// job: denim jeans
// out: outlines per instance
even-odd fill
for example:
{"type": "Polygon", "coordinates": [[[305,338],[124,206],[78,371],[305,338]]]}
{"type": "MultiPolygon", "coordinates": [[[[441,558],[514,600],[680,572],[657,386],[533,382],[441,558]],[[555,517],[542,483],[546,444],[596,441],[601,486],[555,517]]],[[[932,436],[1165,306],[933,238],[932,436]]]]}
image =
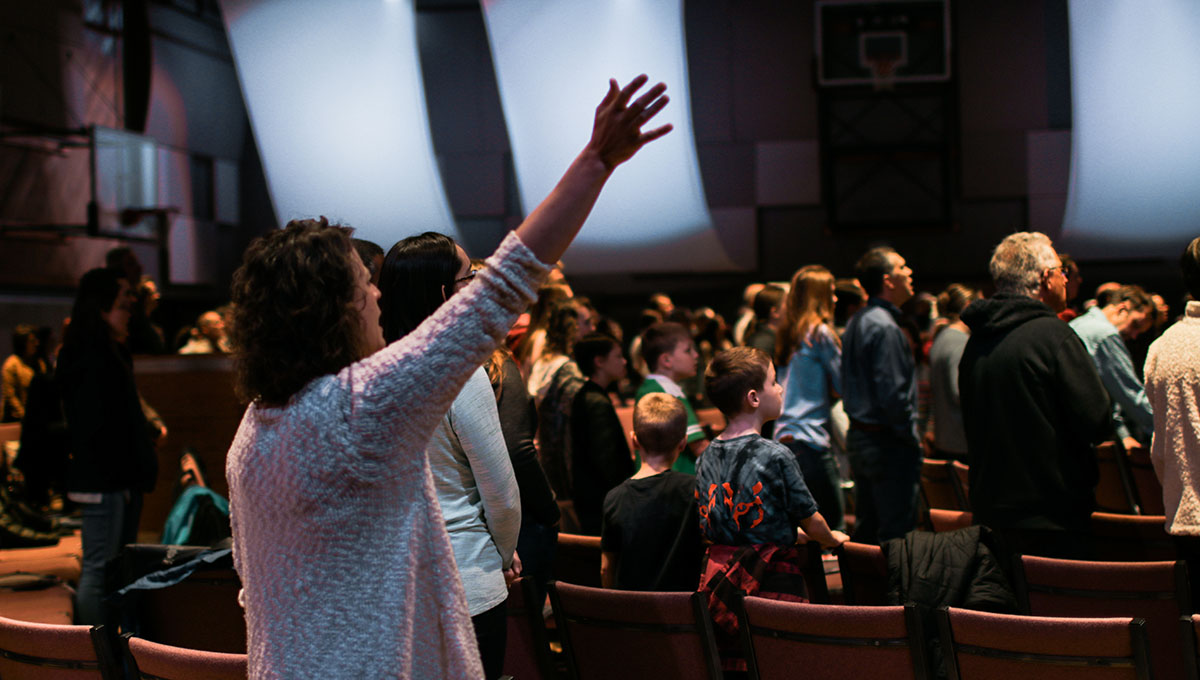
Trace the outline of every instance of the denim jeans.
{"type": "Polygon", "coordinates": [[[841,486],[841,478],[832,451],[828,449],[823,450],[811,447],[797,440],[792,440],[784,443],[796,457],[806,484],[816,503],[821,514],[831,529],[840,530],[844,528],[845,501],[841,486]]]}
{"type": "Polygon", "coordinates": [[[107,595],[107,575],[106,568],[109,561],[117,557],[124,545],[135,542],[142,504],[142,494],[137,492],[118,491],[102,493],[100,503],[82,503],[82,541],[83,555],[81,573],[76,596],[76,623],[90,625],[112,624],[115,620],[104,599],[107,595]]]}
{"type": "Polygon", "coordinates": [[[865,431],[851,428],[847,436],[847,444],[852,470],[855,476],[856,526],[853,537],[856,542],[880,543],[893,538],[899,538],[915,528],[917,519],[917,502],[920,486],[921,453],[916,443],[904,441],[889,431],[865,431]]]}

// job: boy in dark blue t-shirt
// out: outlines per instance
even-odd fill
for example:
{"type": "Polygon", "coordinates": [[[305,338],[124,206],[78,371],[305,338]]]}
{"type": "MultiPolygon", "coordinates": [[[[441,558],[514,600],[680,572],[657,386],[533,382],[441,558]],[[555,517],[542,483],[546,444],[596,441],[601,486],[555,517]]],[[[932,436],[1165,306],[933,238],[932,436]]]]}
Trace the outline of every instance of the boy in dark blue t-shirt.
{"type": "Polygon", "coordinates": [[[808,537],[826,547],[835,547],[848,538],[844,534],[830,530],[809,492],[795,458],[787,447],[760,436],[762,425],[778,416],[782,406],[782,388],[776,381],[774,365],[766,354],[752,348],[736,348],[719,353],[710,365],[706,377],[709,397],[727,418],[728,425],[697,464],[697,494],[703,537],[719,546],[765,545],[792,546],[797,542],[796,526],[802,527],[808,537]]]}
{"type": "Polygon", "coordinates": [[[783,393],[770,358],[760,350],[743,346],[718,353],[706,371],[707,395],[727,418],[727,428],[714,440],[697,463],[696,492],[702,537],[712,542],[704,557],[699,590],[706,593],[725,670],[744,670],[746,666],[737,643],[738,625],[732,606],[738,592],[787,601],[808,601],[800,569],[801,553],[797,546],[799,525],[808,538],[830,549],[849,539],[843,532],[830,530],[808,490],[795,457],[786,446],[761,437],[762,425],[781,414],[783,393]]]}

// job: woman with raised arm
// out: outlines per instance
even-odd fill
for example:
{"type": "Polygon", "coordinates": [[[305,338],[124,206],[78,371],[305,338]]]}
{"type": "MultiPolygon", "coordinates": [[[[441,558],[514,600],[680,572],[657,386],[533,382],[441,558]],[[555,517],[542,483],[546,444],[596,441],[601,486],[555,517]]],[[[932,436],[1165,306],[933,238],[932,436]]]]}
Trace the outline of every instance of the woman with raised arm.
{"type": "Polygon", "coordinates": [[[621,90],[613,80],[596,113],[592,138],[551,193],[501,245],[476,278],[405,337],[385,348],[379,321],[378,293],[352,246],[348,228],[329,227],[324,220],[295,222],[252,243],[234,279],[234,339],[238,388],[250,404],[230,450],[227,464],[236,566],[242,581],[248,633],[249,674],[253,678],[401,677],[478,678],[483,674],[464,596],[424,450],[435,427],[473,371],[486,359],[535,294],[537,284],[574,238],[615,167],[670,129],[669,124],[644,133],[640,128],[668,103],[661,82],[631,102],[647,79],[641,75],[621,90]]]}

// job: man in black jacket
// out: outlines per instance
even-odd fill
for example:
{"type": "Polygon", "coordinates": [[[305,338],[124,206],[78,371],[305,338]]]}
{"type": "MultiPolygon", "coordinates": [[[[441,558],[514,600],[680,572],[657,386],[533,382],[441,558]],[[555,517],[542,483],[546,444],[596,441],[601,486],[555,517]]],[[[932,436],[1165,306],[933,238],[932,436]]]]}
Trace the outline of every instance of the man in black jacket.
{"type": "Polygon", "coordinates": [[[960,364],[960,392],[970,459],[970,496],[975,522],[995,529],[1013,552],[1068,558],[1088,558],[1090,551],[1088,525],[1099,471],[1092,447],[1111,433],[1110,400],[1079,337],[1055,315],[1065,307],[1066,276],[1049,238],[1038,232],[1019,232],[1004,238],[994,252],[989,268],[997,291],[993,297],[972,303],[960,317],[972,330],[960,364]]]}

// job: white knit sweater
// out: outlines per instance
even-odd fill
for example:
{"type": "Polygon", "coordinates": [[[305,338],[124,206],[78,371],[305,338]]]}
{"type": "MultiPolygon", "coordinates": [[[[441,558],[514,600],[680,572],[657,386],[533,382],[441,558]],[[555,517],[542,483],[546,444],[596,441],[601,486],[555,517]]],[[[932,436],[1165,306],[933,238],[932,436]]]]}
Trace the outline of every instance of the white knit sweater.
{"type": "Polygon", "coordinates": [[[1151,450],[1151,459],[1163,487],[1167,531],[1174,535],[1200,536],[1200,302],[1189,301],[1183,318],[1164,332],[1150,347],[1144,369],[1146,392],[1153,410],[1154,428],[1151,450]]]}
{"type": "Polygon", "coordinates": [[[431,434],[469,376],[491,352],[535,294],[546,267],[511,233],[475,280],[408,335],[379,352],[334,374],[314,379],[282,408],[248,407],[227,459],[236,568],[242,580],[248,632],[250,678],[479,678],[482,672],[463,592],[424,451],[431,434]]]}

